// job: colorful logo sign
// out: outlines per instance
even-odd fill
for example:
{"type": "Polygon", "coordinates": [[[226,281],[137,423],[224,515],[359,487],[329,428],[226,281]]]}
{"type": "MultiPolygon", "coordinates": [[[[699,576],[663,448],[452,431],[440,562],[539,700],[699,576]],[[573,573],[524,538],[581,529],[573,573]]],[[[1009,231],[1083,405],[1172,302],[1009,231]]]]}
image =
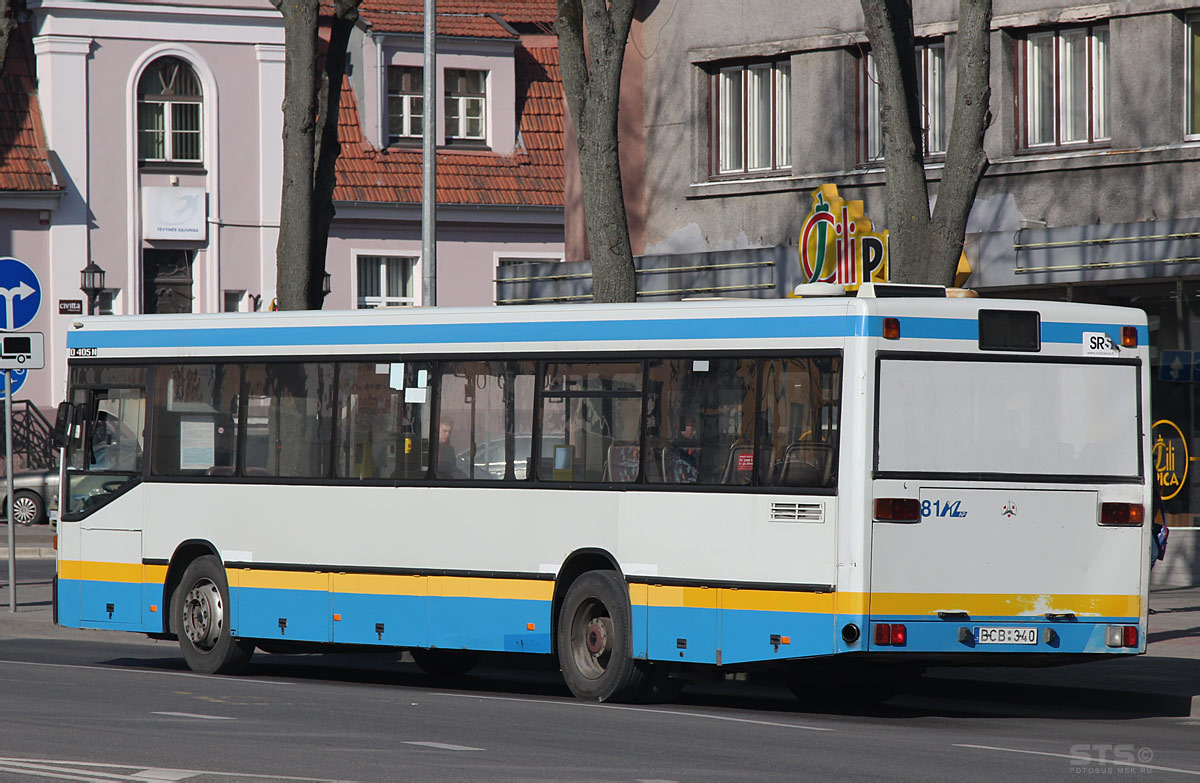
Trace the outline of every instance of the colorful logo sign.
{"type": "Polygon", "coordinates": [[[804,283],[826,282],[845,285],[846,290],[856,290],[863,282],[885,282],[888,278],[887,253],[887,232],[874,233],[871,220],[863,214],[863,201],[846,201],[839,196],[835,184],[822,184],[813,194],[813,205],[802,227],[799,244],[799,257],[804,283]]]}
{"type": "Polygon", "coordinates": [[[1189,461],[1187,442],[1178,426],[1170,420],[1154,421],[1152,432],[1152,456],[1155,474],[1162,499],[1167,500],[1174,498],[1181,490],[1186,483],[1189,461]]]}

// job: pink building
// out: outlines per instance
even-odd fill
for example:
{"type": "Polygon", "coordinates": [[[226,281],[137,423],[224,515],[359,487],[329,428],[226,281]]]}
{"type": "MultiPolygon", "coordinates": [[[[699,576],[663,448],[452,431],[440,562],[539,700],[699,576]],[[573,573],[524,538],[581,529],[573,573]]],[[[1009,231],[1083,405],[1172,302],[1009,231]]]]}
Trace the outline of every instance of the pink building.
{"type": "MultiPolygon", "coordinates": [[[[92,260],[107,272],[98,311],[125,314],[268,309],[275,293],[275,249],[279,230],[284,42],[282,18],[267,0],[184,0],[180,2],[27,0],[27,20],[13,40],[0,92],[0,255],[20,258],[38,274],[43,288],[43,305],[30,329],[46,333],[47,369],[33,372],[16,396],[49,408],[63,397],[65,334],[86,299],[80,289],[80,271],[92,260]]],[[[563,103],[553,26],[554,1],[439,3],[437,80],[438,196],[438,302],[443,305],[479,305],[495,302],[495,269],[504,264],[563,257],[563,103]]],[[[422,0],[365,0],[349,49],[350,66],[340,119],[341,155],[327,265],[333,283],[327,309],[421,305],[420,169],[422,0]]]]}

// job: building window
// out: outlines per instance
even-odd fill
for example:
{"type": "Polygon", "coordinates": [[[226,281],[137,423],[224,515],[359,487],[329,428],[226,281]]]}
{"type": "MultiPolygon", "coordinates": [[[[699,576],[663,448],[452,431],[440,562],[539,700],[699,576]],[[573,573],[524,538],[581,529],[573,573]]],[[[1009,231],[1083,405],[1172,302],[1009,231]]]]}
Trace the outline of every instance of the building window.
{"type": "Polygon", "coordinates": [[[416,262],[415,258],[405,257],[364,256],[357,256],[357,308],[364,309],[413,305],[415,301],[413,290],[413,270],[416,262]]]}
{"type": "Polygon", "coordinates": [[[177,162],[196,163],[202,160],[201,132],[202,96],[199,80],[193,69],[181,59],[174,57],[163,57],[151,63],[138,82],[138,147],[140,160],[150,162],[177,162]]]}
{"type": "Polygon", "coordinates": [[[487,72],[483,71],[456,69],[445,69],[445,133],[447,141],[456,140],[485,141],[486,137],[485,111],[486,107],[486,82],[487,72]]]}
{"type": "Polygon", "coordinates": [[[1021,43],[1024,93],[1024,143],[1029,148],[1101,142],[1109,138],[1107,115],[1107,89],[1108,27],[1083,27],[1031,34],[1021,43]]]}
{"type": "Polygon", "coordinates": [[[239,290],[227,290],[223,292],[223,312],[240,312],[242,309],[242,302],[244,301],[246,292],[239,290]]]}
{"type": "Polygon", "coordinates": [[[714,79],[714,117],[713,128],[716,174],[730,174],[787,169],[790,165],[790,61],[759,63],[719,68],[714,79]]]}
{"type": "Polygon", "coordinates": [[[409,140],[421,138],[423,131],[423,71],[422,67],[402,66],[389,66],[387,70],[388,84],[388,144],[393,145],[409,140]]]}
{"type": "MultiPolygon", "coordinates": [[[[919,85],[919,100],[921,116],[923,155],[927,157],[944,154],[946,149],[945,48],[942,42],[917,45],[916,51],[919,85]]],[[[881,122],[880,83],[873,54],[868,52],[862,63],[862,81],[863,87],[860,103],[863,113],[860,121],[864,127],[862,157],[865,162],[881,161],[884,155],[881,122]]]]}
{"type": "Polygon", "coordinates": [[[1188,19],[1187,26],[1187,65],[1186,69],[1187,77],[1187,124],[1186,133],[1190,136],[1200,135],[1200,16],[1193,16],[1188,19]]]}

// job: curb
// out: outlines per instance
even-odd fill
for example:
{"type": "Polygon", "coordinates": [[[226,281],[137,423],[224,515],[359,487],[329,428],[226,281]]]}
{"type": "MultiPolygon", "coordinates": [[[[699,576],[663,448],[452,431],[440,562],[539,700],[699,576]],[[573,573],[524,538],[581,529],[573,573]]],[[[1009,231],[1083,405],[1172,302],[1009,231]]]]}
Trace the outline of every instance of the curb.
{"type": "MultiPolygon", "coordinates": [[[[57,557],[57,551],[52,547],[23,547],[17,546],[15,552],[16,558],[39,559],[52,559],[57,557]]],[[[6,546],[0,549],[0,560],[7,560],[9,552],[6,546]]]]}

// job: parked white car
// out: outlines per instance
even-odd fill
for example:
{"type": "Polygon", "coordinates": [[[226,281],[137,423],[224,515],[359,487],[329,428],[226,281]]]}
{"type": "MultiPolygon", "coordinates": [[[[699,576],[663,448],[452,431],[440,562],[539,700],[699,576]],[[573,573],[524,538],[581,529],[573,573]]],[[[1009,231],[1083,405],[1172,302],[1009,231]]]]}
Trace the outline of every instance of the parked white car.
{"type": "MultiPolygon", "coordinates": [[[[48,511],[57,509],[59,489],[59,468],[14,473],[14,517],[16,524],[23,525],[41,524],[48,521],[48,511]]],[[[0,475],[0,519],[7,519],[7,495],[3,477],[0,475]]]]}

